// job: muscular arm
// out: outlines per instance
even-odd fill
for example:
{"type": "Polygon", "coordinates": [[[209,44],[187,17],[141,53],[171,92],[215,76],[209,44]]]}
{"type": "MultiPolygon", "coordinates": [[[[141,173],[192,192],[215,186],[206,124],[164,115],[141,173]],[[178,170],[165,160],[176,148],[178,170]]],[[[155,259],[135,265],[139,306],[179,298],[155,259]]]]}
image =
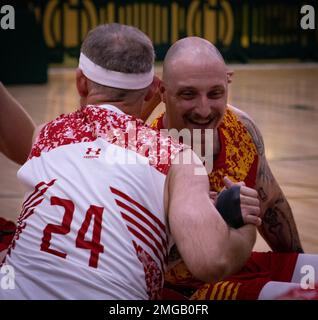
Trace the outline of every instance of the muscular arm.
{"type": "MultiPolygon", "coordinates": [[[[198,279],[209,282],[213,280],[217,280],[235,272],[241,268],[249,256],[255,242],[256,234],[256,228],[252,225],[246,225],[239,229],[232,229],[228,227],[212,203],[209,197],[209,184],[207,175],[195,175],[194,170],[195,164],[183,165],[173,164],[168,174],[165,192],[166,192],[166,205],[170,229],[179,251],[190,272],[198,279]]],[[[186,150],[190,153],[195,157],[191,150],[186,150]]],[[[200,166],[203,167],[201,162],[200,166]]]]}
{"type": "Polygon", "coordinates": [[[286,198],[271,171],[265,155],[265,150],[262,136],[259,130],[251,119],[245,114],[241,114],[240,118],[253,138],[255,144],[259,155],[259,161],[256,182],[256,188],[259,194],[260,201],[261,215],[263,222],[259,229],[260,233],[273,251],[284,252],[303,252],[300,241],[297,229],[291,209],[286,198]]]}
{"type": "Polygon", "coordinates": [[[14,99],[0,82],[0,151],[4,153],[8,158],[22,165],[26,160],[31,149],[33,132],[35,128],[35,124],[19,103],[14,99]]]}

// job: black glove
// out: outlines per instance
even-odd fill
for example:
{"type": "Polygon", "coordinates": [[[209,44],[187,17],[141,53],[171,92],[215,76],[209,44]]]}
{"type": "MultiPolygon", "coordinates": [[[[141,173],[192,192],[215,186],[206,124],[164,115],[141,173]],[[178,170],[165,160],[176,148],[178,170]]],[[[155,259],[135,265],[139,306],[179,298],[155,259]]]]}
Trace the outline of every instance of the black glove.
{"type": "Polygon", "coordinates": [[[237,229],[244,225],[240,204],[240,185],[235,185],[230,188],[223,191],[218,195],[216,205],[217,210],[218,210],[223,218],[227,223],[231,227],[237,229]]]}

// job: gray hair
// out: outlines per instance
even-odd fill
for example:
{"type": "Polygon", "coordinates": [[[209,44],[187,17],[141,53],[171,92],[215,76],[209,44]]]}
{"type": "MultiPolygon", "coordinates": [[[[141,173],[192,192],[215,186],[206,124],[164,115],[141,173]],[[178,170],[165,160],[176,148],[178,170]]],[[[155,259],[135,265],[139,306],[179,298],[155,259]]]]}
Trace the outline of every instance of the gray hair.
{"type": "Polygon", "coordinates": [[[106,69],[126,73],[142,73],[149,72],[153,66],[155,57],[153,45],[151,41],[143,32],[136,28],[131,26],[123,25],[116,23],[111,23],[98,26],[89,32],[82,45],[81,50],[86,56],[96,64],[106,69]]]}
{"type": "MultiPolygon", "coordinates": [[[[150,72],[154,64],[155,56],[154,48],[152,42],[147,35],[135,27],[114,23],[98,26],[89,32],[83,42],[80,50],[92,61],[96,64],[106,69],[119,72],[128,73],[143,73],[150,72]]],[[[135,90],[119,89],[107,87],[93,82],[94,87],[104,91],[107,89],[108,96],[112,99],[123,99],[129,95],[133,94],[142,95],[146,89],[135,90]]]]}

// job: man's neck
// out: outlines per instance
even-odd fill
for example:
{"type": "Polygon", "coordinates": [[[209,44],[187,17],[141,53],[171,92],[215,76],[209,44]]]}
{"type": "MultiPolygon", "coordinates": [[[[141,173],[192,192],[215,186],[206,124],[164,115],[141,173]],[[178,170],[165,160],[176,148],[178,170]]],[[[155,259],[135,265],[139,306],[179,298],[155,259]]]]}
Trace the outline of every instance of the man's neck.
{"type": "Polygon", "coordinates": [[[124,113],[128,115],[134,116],[138,118],[140,117],[141,109],[141,105],[137,104],[135,105],[131,105],[125,101],[119,100],[115,100],[107,99],[107,98],[103,96],[99,96],[95,95],[94,97],[90,97],[90,96],[83,98],[82,97],[80,102],[81,106],[92,105],[98,105],[107,104],[112,105],[116,107],[124,113]]]}

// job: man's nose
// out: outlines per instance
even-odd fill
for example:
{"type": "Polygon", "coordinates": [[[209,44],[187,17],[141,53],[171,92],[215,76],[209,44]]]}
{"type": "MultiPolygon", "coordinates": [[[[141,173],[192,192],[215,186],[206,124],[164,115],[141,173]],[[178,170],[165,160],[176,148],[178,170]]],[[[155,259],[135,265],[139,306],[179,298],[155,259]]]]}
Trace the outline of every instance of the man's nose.
{"type": "Polygon", "coordinates": [[[195,110],[196,115],[200,117],[201,118],[205,119],[206,118],[210,115],[211,111],[211,101],[205,96],[198,98],[197,106],[195,110]]]}

